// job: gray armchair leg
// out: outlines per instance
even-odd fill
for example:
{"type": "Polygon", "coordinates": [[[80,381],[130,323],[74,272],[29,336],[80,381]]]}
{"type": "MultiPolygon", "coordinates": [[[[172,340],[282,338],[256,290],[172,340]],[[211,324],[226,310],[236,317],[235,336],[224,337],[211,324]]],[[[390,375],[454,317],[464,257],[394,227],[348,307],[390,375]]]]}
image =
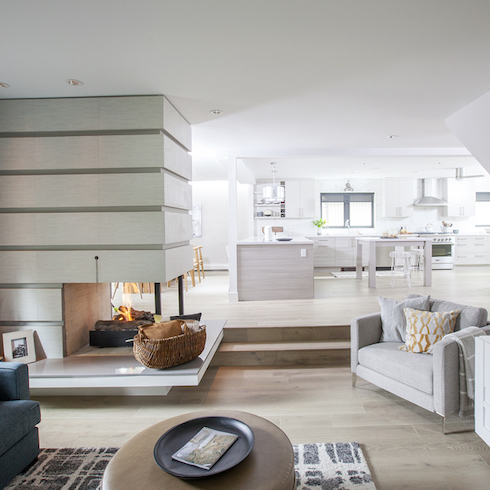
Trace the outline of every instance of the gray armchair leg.
{"type": "Polygon", "coordinates": [[[354,373],[352,373],[352,386],[355,387],[356,385],[357,375],[354,373]]]}
{"type": "Polygon", "coordinates": [[[448,432],[446,430],[446,418],[445,416],[441,416],[442,420],[442,431],[443,435],[453,434],[460,433],[468,432],[472,432],[475,430],[471,429],[466,429],[448,432]]]}

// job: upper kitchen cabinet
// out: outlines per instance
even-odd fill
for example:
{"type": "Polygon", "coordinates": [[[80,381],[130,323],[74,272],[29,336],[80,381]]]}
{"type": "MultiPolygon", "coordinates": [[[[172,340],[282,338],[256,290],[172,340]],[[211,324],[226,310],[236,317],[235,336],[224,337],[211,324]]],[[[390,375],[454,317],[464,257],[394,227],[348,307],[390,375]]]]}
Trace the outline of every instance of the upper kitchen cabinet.
{"type": "Polygon", "coordinates": [[[474,179],[463,179],[447,178],[447,199],[448,203],[446,216],[451,217],[464,217],[475,216],[476,212],[476,188],[474,179]]]}
{"type": "Polygon", "coordinates": [[[286,218],[313,218],[315,215],[315,180],[291,180],[285,182],[285,210],[286,218]]]}
{"type": "Polygon", "coordinates": [[[387,179],[383,179],[383,217],[408,217],[413,216],[414,187],[414,183],[413,179],[387,179]]]}

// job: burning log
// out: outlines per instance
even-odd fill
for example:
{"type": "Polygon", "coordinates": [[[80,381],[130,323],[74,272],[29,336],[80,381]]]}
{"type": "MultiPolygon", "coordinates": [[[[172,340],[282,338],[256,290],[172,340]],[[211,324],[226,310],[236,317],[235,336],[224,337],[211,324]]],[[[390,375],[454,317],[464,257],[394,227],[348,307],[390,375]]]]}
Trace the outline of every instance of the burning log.
{"type": "Polygon", "coordinates": [[[105,331],[109,330],[118,331],[137,331],[139,325],[154,323],[154,317],[151,312],[134,310],[132,307],[120,306],[118,309],[119,314],[113,316],[113,320],[100,320],[95,323],[95,331],[105,331]]]}
{"type": "Polygon", "coordinates": [[[112,320],[98,320],[95,324],[95,330],[90,331],[90,345],[102,347],[125,347],[132,344],[127,344],[125,340],[132,339],[138,332],[138,326],[148,324],[154,323],[154,315],[150,312],[134,310],[132,307],[120,306],[117,311],[112,320]]]}
{"type": "Polygon", "coordinates": [[[132,307],[128,307],[121,305],[118,309],[120,315],[114,315],[112,320],[119,321],[136,321],[143,320],[148,323],[154,323],[154,315],[150,312],[134,310],[132,307]]]}
{"type": "Polygon", "coordinates": [[[95,331],[128,331],[133,332],[134,336],[138,330],[138,326],[146,324],[151,323],[146,320],[128,321],[112,320],[98,320],[95,324],[95,331]]]}

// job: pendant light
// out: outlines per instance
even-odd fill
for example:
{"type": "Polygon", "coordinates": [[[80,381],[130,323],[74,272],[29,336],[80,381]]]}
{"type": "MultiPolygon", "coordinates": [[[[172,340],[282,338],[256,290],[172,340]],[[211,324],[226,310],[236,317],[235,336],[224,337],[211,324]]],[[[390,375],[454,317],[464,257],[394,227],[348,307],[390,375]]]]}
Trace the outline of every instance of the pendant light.
{"type": "Polygon", "coordinates": [[[349,181],[347,181],[346,186],[344,189],[344,192],[350,192],[354,191],[354,190],[351,185],[349,181]]]}
{"type": "Polygon", "coordinates": [[[263,197],[265,201],[270,202],[279,202],[280,198],[279,186],[276,183],[275,178],[277,171],[277,162],[271,162],[272,181],[272,185],[264,186],[263,189],[263,197]]]}

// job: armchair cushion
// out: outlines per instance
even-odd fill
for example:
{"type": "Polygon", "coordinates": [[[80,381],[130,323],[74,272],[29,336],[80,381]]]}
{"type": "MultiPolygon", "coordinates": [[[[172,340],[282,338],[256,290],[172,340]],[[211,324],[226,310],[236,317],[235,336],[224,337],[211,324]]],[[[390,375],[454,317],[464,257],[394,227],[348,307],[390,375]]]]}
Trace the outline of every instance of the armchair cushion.
{"type": "Polygon", "coordinates": [[[29,390],[28,365],[14,362],[0,362],[0,489],[5,487],[10,481],[14,477],[34,460],[39,453],[39,441],[37,425],[40,421],[40,407],[39,402],[29,400],[29,390]]]}
{"type": "Polygon", "coordinates": [[[404,308],[413,308],[419,310],[429,311],[430,307],[429,300],[431,296],[423,296],[418,295],[400,302],[391,298],[379,297],[377,298],[381,308],[381,326],[382,324],[381,342],[405,342],[406,318],[405,320],[404,308]]]}
{"type": "Polygon", "coordinates": [[[2,362],[0,365],[0,400],[13,400],[30,399],[28,377],[28,367],[26,364],[11,362],[2,362]]]}
{"type": "Polygon", "coordinates": [[[3,455],[6,451],[30,432],[40,421],[40,409],[38,401],[24,400],[15,400],[11,401],[0,401],[0,455],[3,455]]]}
{"type": "Polygon", "coordinates": [[[433,356],[429,355],[414,355],[413,353],[401,351],[399,348],[405,344],[394,342],[384,342],[370,345],[359,350],[358,354],[359,362],[361,365],[374,371],[381,373],[405,385],[407,385],[431,395],[433,394],[433,356]]]}

